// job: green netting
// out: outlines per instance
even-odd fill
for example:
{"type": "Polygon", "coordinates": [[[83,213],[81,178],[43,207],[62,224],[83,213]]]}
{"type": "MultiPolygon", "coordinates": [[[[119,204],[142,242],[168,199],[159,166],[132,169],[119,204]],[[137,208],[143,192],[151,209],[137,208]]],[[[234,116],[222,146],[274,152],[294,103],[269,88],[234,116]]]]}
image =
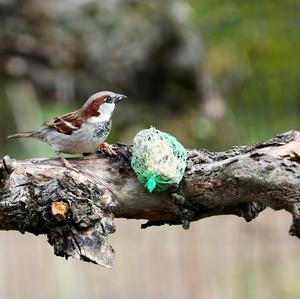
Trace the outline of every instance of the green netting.
{"type": "Polygon", "coordinates": [[[166,133],[160,131],[154,128],[151,128],[140,131],[135,137],[133,143],[131,165],[137,176],[140,182],[146,186],[150,192],[154,191],[162,191],[166,190],[171,186],[181,182],[186,166],[187,152],[185,148],[178,142],[176,138],[166,133]]]}

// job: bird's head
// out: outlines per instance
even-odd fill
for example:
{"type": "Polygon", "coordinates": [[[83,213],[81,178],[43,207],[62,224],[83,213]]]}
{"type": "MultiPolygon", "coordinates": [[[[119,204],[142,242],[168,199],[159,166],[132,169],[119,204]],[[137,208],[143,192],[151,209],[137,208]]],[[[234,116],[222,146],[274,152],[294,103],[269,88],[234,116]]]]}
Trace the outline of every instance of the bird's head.
{"type": "Polygon", "coordinates": [[[83,106],[81,110],[85,117],[96,117],[101,116],[104,118],[110,118],[114,110],[115,106],[115,104],[127,98],[125,95],[118,94],[108,91],[102,91],[97,93],[96,93],[89,98],[83,106]]]}

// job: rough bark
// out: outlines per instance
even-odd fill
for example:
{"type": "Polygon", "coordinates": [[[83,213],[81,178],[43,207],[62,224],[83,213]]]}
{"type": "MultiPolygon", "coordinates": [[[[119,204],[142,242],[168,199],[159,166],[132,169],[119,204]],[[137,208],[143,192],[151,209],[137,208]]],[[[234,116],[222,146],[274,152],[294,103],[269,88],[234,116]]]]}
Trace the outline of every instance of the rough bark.
{"type": "Polygon", "coordinates": [[[243,217],[247,221],[252,221],[264,208],[284,209],[290,212],[294,219],[289,233],[300,238],[300,132],[291,131],[253,146],[236,146],[225,152],[210,152],[206,150],[190,150],[185,175],[180,185],[166,192],[154,192],[150,194],[138,181],[130,166],[131,146],[116,144],[118,153],[117,157],[108,157],[103,153],[87,157],[69,160],[78,171],[71,170],[63,167],[58,159],[11,160],[8,156],[4,157],[0,166],[0,229],[5,230],[17,230],[23,233],[47,234],[49,242],[54,248],[55,254],[68,258],[69,256],[99,264],[108,267],[112,265],[114,252],[108,241],[108,235],[116,230],[112,218],[144,219],[149,220],[141,227],[166,224],[174,225],[179,224],[188,229],[190,222],[211,216],[232,214],[243,217]]]}

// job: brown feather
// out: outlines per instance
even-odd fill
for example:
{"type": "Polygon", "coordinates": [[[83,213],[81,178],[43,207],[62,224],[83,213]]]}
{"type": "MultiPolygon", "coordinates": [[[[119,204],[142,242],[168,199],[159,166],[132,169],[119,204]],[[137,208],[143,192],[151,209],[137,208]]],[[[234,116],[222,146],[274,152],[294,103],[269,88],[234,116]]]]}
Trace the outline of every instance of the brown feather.
{"type": "Polygon", "coordinates": [[[100,115],[101,114],[97,111],[99,110],[99,106],[105,101],[106,97],[106,95],[104,95],[92,101],[88,106],[81,109],[50,120],[45,124],[50,128],[56,129],[57,131],[65,134],[70,135],[75,131],[80,128],[83,123],[87,119],[91,117],[96,117],[100,115]]]}
{"type": "Polygon", "coordinates": [[[53,120],[50,120],[45,124],[50,128],[56,129],[59,132],[70,135],[71,134],[78,129],[79,129],[84,121],[84,118],[80,115],[79,111],[75,111],[70,113],[69,113],[59,117],[54,118],[53,120]]]}
{"type": "Polygon", "coordinates": [[[86,107],[82,113],[84,118],[92,117],[96,117],[100,115],[100,113],[98,111],[101,104],[105,101],[106,97],[106,95],[105,95],[98,98],[91,102],[89,106],[86,107]]]}

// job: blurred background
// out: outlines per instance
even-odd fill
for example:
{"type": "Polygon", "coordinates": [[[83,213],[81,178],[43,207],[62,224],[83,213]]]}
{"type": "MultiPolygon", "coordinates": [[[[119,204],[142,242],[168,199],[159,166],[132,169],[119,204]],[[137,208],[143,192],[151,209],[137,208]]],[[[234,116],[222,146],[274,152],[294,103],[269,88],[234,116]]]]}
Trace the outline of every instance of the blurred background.
{"type": "MultiPolygon", "coordinates": [[[[0,0],[0,153],[19,159],[56,156],[48,145],[33,141],[7,141],[6,136],[16,132],[36,129],[48,119],[79,108],[90,95],[101,90],[110,90],[128,95],[128,101],[120,104],[114,116],[113,129],[108,141],[130,143],[139,130],[153,125],[174,135],[187,147],[206,148],[210,150],[223,150],[235,144],[247,144],[270,138],[275,134],[292,129],[299,129],[300,121],[300,4],[298,0],[231,1],[211,0],[151,0],[65,0],[0,0]]],[[[286,212],[266,210],[249,225],[234,216],[213,217],[193,224],[189,231],[174,227],[162,227],[140,230],[141,221],[117,220],[117,232],[110,238],[117,253],[114,269],[107,270],[91,264],[55,257],[44,236],[37,237],[11,232],[0,233],[0,298],[78,299],[89,298],[137,298],[181,298],[240,299],[253,298],[292,299],[300,297],[300,241],[287,235],[291,218],[286,212]]]]}

